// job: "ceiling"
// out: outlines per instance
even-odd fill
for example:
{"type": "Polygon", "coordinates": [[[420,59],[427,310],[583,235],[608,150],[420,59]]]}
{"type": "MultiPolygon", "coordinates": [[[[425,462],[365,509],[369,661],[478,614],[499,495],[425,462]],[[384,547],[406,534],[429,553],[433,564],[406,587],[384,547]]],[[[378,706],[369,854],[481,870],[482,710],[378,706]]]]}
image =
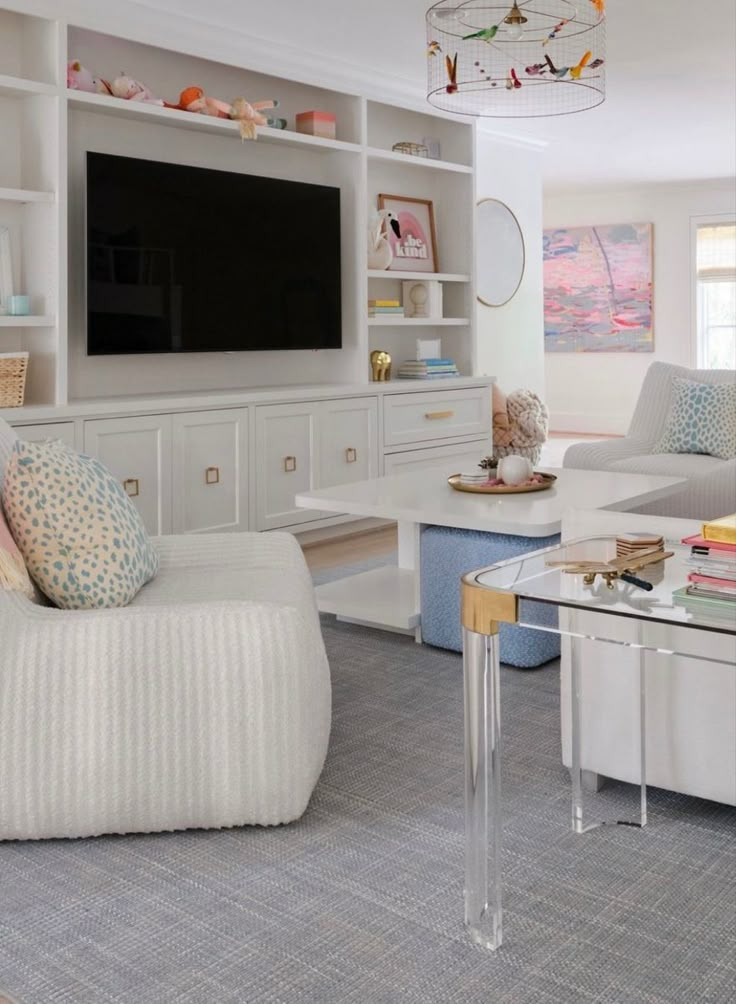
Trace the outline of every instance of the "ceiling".
{"type": "MultiPolygon", "coordinates": [[[[607,0],[607,99],[599,108],[563,118],[483,120],[487,129],[546,141],[543,172],[546,190],[730,178],[736,174],[736,8],[735,0],[709,0],[706,6],[691,0],[607,0]]],[[[325,66],[353,67],[383,83],[416,95],[424,88],[426,66],[424,16],[430,0],[291,0],[268,4],[225,0],[136,0],[139,5],[217,25],[324,57],[325,66]]]]}

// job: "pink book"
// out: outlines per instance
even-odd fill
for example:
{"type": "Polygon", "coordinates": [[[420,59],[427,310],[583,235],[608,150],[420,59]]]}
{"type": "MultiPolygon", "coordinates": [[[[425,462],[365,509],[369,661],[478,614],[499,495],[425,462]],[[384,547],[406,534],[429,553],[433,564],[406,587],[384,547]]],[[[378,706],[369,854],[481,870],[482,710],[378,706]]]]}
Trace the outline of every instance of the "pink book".
{"type": "Polygon", "coordinates": [[[688,574],[688,581],[721,588],[727,589],[731,591],[736,591],[736,583],[732,580],[714,577],[693,572],[688,574]]]}
{"type": "Polygon", "coordinates": [[[736,544],[721,542],[717,542],[705,539],[701,535],[697,534],[682,539],[681,543],[708,549],[711,551],[722,551],[736,553],[736,544]]]}

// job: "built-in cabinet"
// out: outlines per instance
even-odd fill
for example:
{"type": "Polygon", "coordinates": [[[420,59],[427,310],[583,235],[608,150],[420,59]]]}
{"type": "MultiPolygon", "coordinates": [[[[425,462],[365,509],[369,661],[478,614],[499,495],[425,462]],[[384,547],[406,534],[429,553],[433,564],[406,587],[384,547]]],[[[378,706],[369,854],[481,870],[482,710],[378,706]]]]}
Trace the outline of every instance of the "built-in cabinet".
{"type": "Polygon", "coordinates": [[[400,388],[390,384],[367,387],[317,388],[321,399],[299,397],[297,388],[270,395],[228,395],[228,407],[212,407],[218,396],[180,398],[176,410],[163,411],[164,400],[149,400],[150,413],[140,414],[133,399],[106,406],[119,411],[111,417],[98,417],[89,405],[80,412],[67,408],[64,421],[15,424],[19,437],[31,440],[60,439],[102,461],[115,474],[152,534],[288,529],[296,531],[334,523],[335,515],[296,507],[295,494],[437,464],[449,467],[471,466],[490,450],[490,379],[448,381],[448,386],[425,391],[416,387],[400,388]]]}

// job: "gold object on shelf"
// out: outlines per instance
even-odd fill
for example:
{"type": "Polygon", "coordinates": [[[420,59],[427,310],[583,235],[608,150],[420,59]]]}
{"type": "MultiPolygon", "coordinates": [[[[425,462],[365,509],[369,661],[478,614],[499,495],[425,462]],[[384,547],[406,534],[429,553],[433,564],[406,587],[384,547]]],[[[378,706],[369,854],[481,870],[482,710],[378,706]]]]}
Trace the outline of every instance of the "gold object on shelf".
{"type": "Polygon", "coordinates": [[[346,458],[346,462],[350,464],[357,461],[357,450],[352,447],[348,447],[345,451],[346,458]]]}
{"type": "Polygon", "coordinates": [[[377,382],[383,382],[391,380],[391,356],[386,350],[373,350],[370,355],[370,359],[372,375],[372,381],[377,382]]]}
{"type": "Polygon", "coordinates": [[[284,459],[284,471],[288,473],[296,471],[297,465],[296,457],[292,456],[286,456],[284,459]]]}
{"type": "Polygon", "coordinates": [[[219,467],[214,466],[206,467],[205,474],[205,482],[208,486],[220,483],[220,476],[219,467]]]}
{"type": "Polygon", "coordinates": [[[122,482],[124,490],[129,497],[137,497],[140,493],[140,484],[138,478],[128,478],[122,482]]]}
{"type": "Polygon", "coordinates": [[[392,147],[392,151],[413,156],[425,158],[429,158],[429,150],[426,145],[414,142],[405,141],[395,143],[392,147]]]}
{"type": "Polygon", "coordinates": [[[429,420],[437,420],[450,418],[454,417],[454,410],[444,410],[446,411],[429,412],[425,414],[425,418],[429,420]]]}
{"type": "Polygon", "coordinates": [[[534,472],[541,475],[543,482],[529,485],[516,485],[480,486],[463,484],[460,482],[461,474],[455,474],[448,478],[448,483],[454,490],[471,493],[492,494],[510,494],[532,492],[544,490],[552,487],[557,479],[555,475],[546,474],[542,472],[534,472]]]}

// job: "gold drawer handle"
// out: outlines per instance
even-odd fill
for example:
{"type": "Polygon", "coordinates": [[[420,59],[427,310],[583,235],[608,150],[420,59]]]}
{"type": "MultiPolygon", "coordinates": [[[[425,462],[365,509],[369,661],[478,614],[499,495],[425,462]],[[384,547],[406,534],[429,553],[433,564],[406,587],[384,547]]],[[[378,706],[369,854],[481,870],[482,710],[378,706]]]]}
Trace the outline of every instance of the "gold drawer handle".
{"type": "Polygon", "coordinates": [[[346,461],[348,464],[353,463],[357,461],[357,449],[352,447],[348,447],[345,451],[346,461]]]}
{"type": "Polygon", "coordinates": [[[431,412],[425,413],[425,418],[429,420],[445,419],[454,417],[454,410],[448,410],[444,411],[431,412]]]}
{"type": "Polygon", "coordinates": [[[206,467],[205,474],[205,483],[208,485],[214,485],[220,483],[220,472],[218,467],[214,466],[206,467]]]}
{"type": "Polygon", "coordinates": [[[296,457],[292,456],[288,456],[284,458],[284,471],[288,473],[296,471],[297,465],[296,457]]]}
{"type": "Polygon", "coordinates": [[[122,482],[124,490],[129,497],[137,497],[140,493],[140,486],[139,479],[135,478],[128,478],[122,482]]]}

